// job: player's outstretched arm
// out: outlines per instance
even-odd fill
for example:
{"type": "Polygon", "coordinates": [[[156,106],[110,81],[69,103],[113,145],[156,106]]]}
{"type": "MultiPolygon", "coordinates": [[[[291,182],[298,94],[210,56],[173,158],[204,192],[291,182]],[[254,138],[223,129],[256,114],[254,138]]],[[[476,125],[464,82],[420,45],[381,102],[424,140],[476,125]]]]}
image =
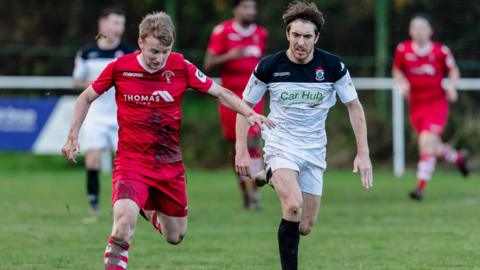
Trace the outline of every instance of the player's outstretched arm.
{"type": "Polygon", "coordinates": [[[270,120],[265,117],[265,116],[258,114],[242,100],[231,91],[218,85],[217,83],[213,82],[212,85],[208,91],[209,94],[219,99],[222,104],[245,117],[249,125],[260,125],[265,124],[269,128],[274,128],[274,123],[270,120]]]}
{"type": "Polygon", "coordinates": [[[68,134],[67,141],[63,147],[62,152],[65,158],[76,163],[76,155],[79,150],[78,137],[80,128],[87,114],[89,108],[91,104],[99,95],[95,92],[91,86],[90,86],[80,94],[76,100],[73,112],[70,129],[68,134]]]}
{"type": "MultiPolygon", "coordinates": [[[[235,166],[236,172],[240,175],[247,175],[251,176],[250,167],[250,156],[248,150],[247,142],[248,130],[250,126],[247,120],[243,115],[237,114],[236,123],[236,131],[235,154],[235,166]]],[[[252,108],[254,104],[244,101],[248,106],[252,108]]]]}
{"type": "Polygon", "coordinates": [[[371,161],[369,155],[369,150],[367,138],[367,129],[364,111],[362,106],[358,98],[345,104],[348,110],[350,120],[354,134],[356,139],[357,151],[353,166],[353,172],[356,173],[360,170],[362,186],[366,188],[373,187],[373,177],[372,166],[371,161]]]}

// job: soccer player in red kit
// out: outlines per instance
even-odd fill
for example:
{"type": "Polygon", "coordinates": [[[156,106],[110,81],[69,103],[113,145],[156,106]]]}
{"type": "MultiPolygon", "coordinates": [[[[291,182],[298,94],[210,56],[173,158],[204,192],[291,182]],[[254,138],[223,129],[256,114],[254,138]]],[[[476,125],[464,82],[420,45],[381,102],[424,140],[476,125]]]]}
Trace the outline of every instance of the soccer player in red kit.
{"type": "MultiPolygon", "coordinates": [[[[251,0],[236,0],[232,2],[233,8],[233,19],[228,20],[221,23],[214,28],[211,35],[204,63],[205,70],[208,71],[215,67],[221,67],[221,73],[222,85],[226,88],[232,90],[240,98],[252,72],[260,59],[264,55],[268,33],[266,29],[255,23],[255,19],[257,11],[256,7],[257,1],[251,0]]],[[[225,139],[229,142],[231,159],[233,164],[233,154],[231,150],[234,150],[235,136],[236,112],[219,103],[219,113],[225,139]]],[[[251,175],[254,175],[263,169],[263,161],[260,149],[260,143],[261,131],[257,126],[253,126],[249,131],[249,152],[252,158],[251,168],[251,175]]],[[[255,185],[250,177],[237,175],[243,197],[244,207],[249,208],[260,209],[260,198],[255,185]]],[[[263,113],[264,105],[263,99],[254,109],[258,113],[263,113]]]]}
{"type": "Polygon", "coordinates": [[[250,124],[265,124],[270,127],[274,126],[271,122],[251,109],[232,92],[219,86],[184,58],[182,54],[171,51],[175,35],[175,29],[169,16],[162,12],[155,12],[146,16],[139,25],[138,45],[142,51],[120,57],[110,63],[99,76],[77,99],[73,114],[72,122],[67,141],[62,150],[65,157],[69,160],[75,161],[75,154],[79,151],[78,132],[92,102],[107,90],[114,86],[116,90],[115,97],[118,106],[119,142],[114,165],[112,189],[113,219],[113,229],[104,256],[105,269],[127,269],[128,251],[134,232],[139,213],[150,222],[165,238],[170,244],[179,244],[186,233],[188,208],[186,191],[185,174],[179,142],[179,130],[182,117],[181,101],[187,88],[193,88],[217,97],[222,103],[248,118],[250,124]]]}
{"type": "Polygon", "coordinates": [[[463,176],[467,176],[469,172],[466,165],[467,151],[456,151],[451,145],[442,141],[441,136],[447,123],[449,107],[449,102],[456,102],[458,98],[456,87],[460,74],[452,54],[448,47],[437,42],[430,40],[433,32],[430,22],[425,16],[415,16],[410,22],[409,32],[411,40],[400,43],[397,47],[393,64],[392,75],[403,97],[409,101],[410,107],[410,120],[417,134],[420,156],[417,171],[418,185],[410,194],[410,198],[418,200],[422,199],[424,190],[434,171],[437,158],[443,158],[446,162],[455,164],[463,176]],[[446,74],[450,80],[445,90],[442,85],[442,81],[446,74]]]}

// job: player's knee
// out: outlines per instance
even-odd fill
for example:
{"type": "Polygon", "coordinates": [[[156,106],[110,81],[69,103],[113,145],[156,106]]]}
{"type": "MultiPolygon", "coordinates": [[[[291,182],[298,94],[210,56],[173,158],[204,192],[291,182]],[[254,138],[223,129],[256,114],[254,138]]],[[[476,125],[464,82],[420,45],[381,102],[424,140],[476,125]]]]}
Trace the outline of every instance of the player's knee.
{"type": "Polygon", "coordinates": [[[299,231],[300,235],[305,236],[309,234],[310,234],[313,229],[313,227],[315,224],[314,222],[310,221],[302,223],[301,223],[299,227],[299,231]]]}
{"type": "Polygon", "coordinates": [[[300,226],[299,231],[300,235],[305,236],[309,234],[310,234],[310,233],[312,229],[311,227],[307,226],[300,226]]]}
{"type": "Polygon", "coordinates": [[[175,234],[166,235],[165,238],[168,243],[173,245],[177,245],[181,243],[185,236],[185,234],[179,233],[175,234]]]}
{"type": "Polygon", "coordinates": [[[129,215],[123,215],[115,222],[114,235],[119,238],[123,240],[128,242],[132,239],[135,228],[135,222],[133,218],[128,216],[129,215]]]}
{"type": "Polygon", "coordinates": [[[288,201],[285,208],[286,212],[286,213],[289,217],[296,218],[300,217],[301,216],[302,206],[302,201],[300,200],[293,199],[289,201],[288,201]]]}

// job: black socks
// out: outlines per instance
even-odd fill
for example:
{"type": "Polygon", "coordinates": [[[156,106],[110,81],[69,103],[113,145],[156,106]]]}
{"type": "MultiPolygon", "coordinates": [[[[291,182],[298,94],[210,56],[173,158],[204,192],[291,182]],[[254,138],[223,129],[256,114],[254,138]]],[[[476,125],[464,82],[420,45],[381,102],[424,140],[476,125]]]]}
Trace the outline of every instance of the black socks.
{"type": "Polygon", "coordinates": [[[297,263],[299,240],[299,222],[288,221],[282,218],[278,231],[278,239],[282,270],[297,270],[297,263]]]}
{"type": "Polygon", "coordinates": [[[98,202],[99,188],[100,190],[99,183],[99,171],[97,170],[93,170],[89,169],[88,171],[87,169],[87,188],[88,200],[92,208],[97,208],[98,206],[98,202]]]}

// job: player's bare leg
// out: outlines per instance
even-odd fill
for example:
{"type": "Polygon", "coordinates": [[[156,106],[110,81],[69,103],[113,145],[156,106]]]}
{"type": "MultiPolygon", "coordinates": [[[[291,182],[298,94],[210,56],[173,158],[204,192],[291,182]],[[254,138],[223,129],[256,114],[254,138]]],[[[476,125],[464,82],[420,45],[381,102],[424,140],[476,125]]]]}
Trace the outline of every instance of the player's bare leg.
{"type": "Polygon", "coordinates": [[[99,214],[99,196],[100,188],[99,177],[99,173],[101,165],[101,150],[97,149],[94,149],[86,151],[85,156],[85,162],[87,186],[87,193],[91,216],[94,219],[85,219],[84,222],[92,221],[96,220],[99,214]]]}
{"type": "Polygon", "coordinates": [[[468,169],[466,165],[466,154],[456,150],[448,144],[442,142],[441,138],[438,134],[426,131],[420,133],[419,138],[419,148],[420,158],[417,171],[418,184],[416,189],[410,193],[411,198],[416,199],[422,199],[423,192],[435,169],[436,159],[438,157],[443,158],[446,162],[456,164],[457,167],[464,176],[468,176],[468,169]]]}
{"type": "Polygon", "coordinates": [[[169,216],[164,214],[159,211],[151,210],[147,210],[141,209],[140,214],[151,223],[158,232],[163,235],[167,242],[174,245],[179,244],[183,239],[186,234],[188,225],[187,217],[175,217],[169,216]]]}
{"type": "MultiPolygon", "coordinates": [[[[237,182],[241,193],[242,199],[242,205],[244,209],[248,209],[250,205],[249,193],[247,187],[247,182],[249,178],[249,177],[245,176],[241,176],[237,174],[236,173],[237,182]]],[[[227,143],[228,143],[229,155],[230,163],[233,167],[233,168],[235,172],[235,142],[233,141],[228,140],[227,143]]]]}
{"type": "Polygon", "coordinates": [[[160,222],[161,229],[164,236],[167,242],[174,245],[180,244],[184,238],[187,232],[188,223],[187,221],[187,217],[175,217],[166,215],[160,212],[157,212],[160,222]]]}
{"type": "Polygon", "coordinates": [[[134,201],[129,199],[120,199],[115,202],[113,208],[114,223],[111,236],[109,238],[104,257],[105,270],[122,270],[127,268],[128,260],[128,250],[135,231],[138,214],[140,209],[134,201]]]}
{"type": "Polygon", "coordinates": [[[158,216],[158,211],[152,210],[150,210],[140,209],[140,212],[139,212],[142,217],[151,223],[156,230],[161,234],[162,234],[162,231],[159,217],[158,216]]]}
{"type": "Polygon", "coordinates": [[[302,214],[299,229],[300,234],[304,236],[309,235],[313,228],[316,223],[319,211],[321,199],[321,196],[311,194],[302,192],[303,198],[303,203],[302,214]]]}
{"type": "Polygon", "coordinates": [[[264,168],[264,163],[263,159],[261,155],[260,144],[260,136],[247,136],[247,147],[249,151],[251,158],[250,170],[251,172],[251,177],[248,177],[247,182],[247,192],[249,200],[249,207],[256,210],[261,210],[262,206],[261,205],[261,200],[260,193],[258,189],[255,180],[255,176],[264,168]]]}
{"type": "Polygon", "coordinates": [[[436,161],[437,154],[439,150],[439,136],[434,133],[426,131],[422,131],[419,135],[418,139],[419,155],[419,159],[417,167],[417,186],[410,194],[411,199],[421,200],[423,197],[423,193],[426,187],[432,176],[435,169],[436,161]]]}
{"type": "Polygon", "coordinates": [[[302,215],[303,198],[298,181],[298,172],[290,169],[278,169],[273,172],[272,181],[274,187],[280,200],[282,208],[282,219],[278,231],[278,242],[282,269],[297,269],[298,262],[299,231],[299,227],[302,215]]]}

